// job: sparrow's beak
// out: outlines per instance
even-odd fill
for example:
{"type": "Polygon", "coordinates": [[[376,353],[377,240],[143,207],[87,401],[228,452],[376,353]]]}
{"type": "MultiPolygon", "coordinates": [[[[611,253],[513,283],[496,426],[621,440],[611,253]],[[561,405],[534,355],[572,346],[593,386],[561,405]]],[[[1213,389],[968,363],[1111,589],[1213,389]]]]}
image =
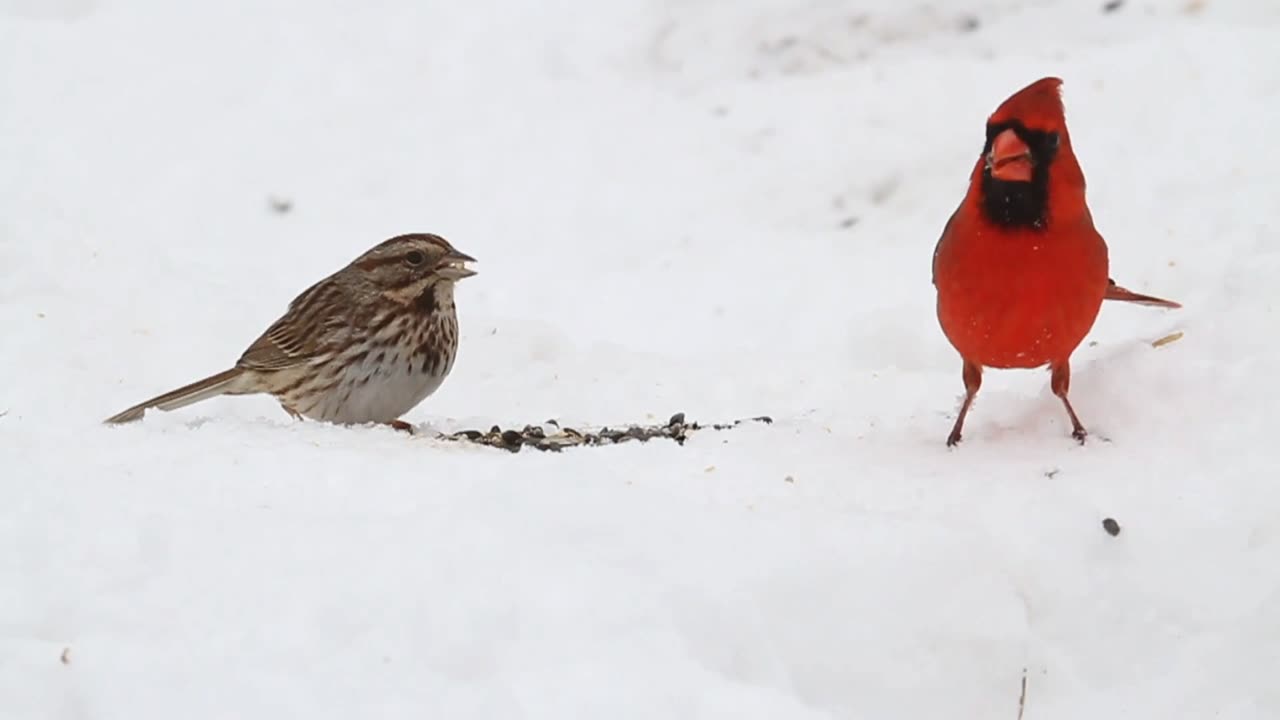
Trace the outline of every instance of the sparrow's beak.
{"type": "Polygon", "coordinates": [[[1032,180],[1033,161],[1030,149],[1014,130],[1007,129],[997,135],[987,156],[986,163],[993,178],[1004,181],[1027,182],[1032,180]]]}
{"type": "Polygon", "coordinates": [[[441,262],[436,268],[436,274],[450,280],[459,280],[476,275],[476,271],[465,266],[466,262],[477,262],[474,258],[466,254],[454,250],[444,257],[441,262]]]}

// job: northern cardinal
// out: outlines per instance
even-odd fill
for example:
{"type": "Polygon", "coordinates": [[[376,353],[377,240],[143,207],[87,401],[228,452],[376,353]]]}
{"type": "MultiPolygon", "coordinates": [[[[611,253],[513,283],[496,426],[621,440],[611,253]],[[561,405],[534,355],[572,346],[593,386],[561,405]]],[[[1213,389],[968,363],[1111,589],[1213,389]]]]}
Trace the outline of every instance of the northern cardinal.
{"type": "Polygon", "coordinates": [[[962,357],[966,395],[946,444],[951,447],[960,441],[964,420],[981,385],[983,368],[1033,368],[1049,365],[1052,390],[1062,401],[1073,425],[1073,437],[1083,443],[1087,433],[1068,400],[1071,355],[1091,329],[1104,298],[1169,308],[1181,307],[1178,303],[1128,291],[1109,278],[1108,246],[1094,226],[1085,198],[1085,179],[1074,154],[1066,126],[1059,78],[1046,76],[1012,95],[987,119],[985,144],[972,172],[967,193],[946,224],[933,254],[933,281],[937,291],[937,315],[944,334],[962,357]]]}

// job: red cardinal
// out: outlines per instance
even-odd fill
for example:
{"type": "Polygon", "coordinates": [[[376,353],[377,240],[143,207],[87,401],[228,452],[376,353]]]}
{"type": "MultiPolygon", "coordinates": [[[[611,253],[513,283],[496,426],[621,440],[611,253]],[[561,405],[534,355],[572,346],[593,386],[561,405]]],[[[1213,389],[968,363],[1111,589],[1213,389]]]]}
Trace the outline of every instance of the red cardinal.
{"type": "Polygon", "coordinates": [[[1052,392],[1062,400],[1073,426],[1073,437],[1082,443],[1087,433],[1068,400],[1071,354],[1091,329],[1104,298],[1172,308],[1180,304],[1131,292],[1110,281],[1107,244],[1095,228],[1085,199],[1085,179],[1071,147],[1061,97],[1061,79],[1050,77],[1039,80],[1008,98],[987,120],[985,146],[972,172],[967,193],[947,223],[934,252],[933,279],[937,292],[937,314],[944,333],[962,357],[966,396],[947,441],[949,447],[959,442],[965,417],[981,385],[982,368],[1032,368],[1049,365],[1052,392]]]}

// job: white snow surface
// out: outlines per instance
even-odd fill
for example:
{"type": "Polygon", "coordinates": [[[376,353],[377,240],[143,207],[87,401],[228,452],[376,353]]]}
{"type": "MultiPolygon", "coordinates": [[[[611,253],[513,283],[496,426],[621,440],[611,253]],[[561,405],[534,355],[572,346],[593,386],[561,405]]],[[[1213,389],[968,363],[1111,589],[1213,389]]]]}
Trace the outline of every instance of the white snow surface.
{"type": "Polygon", "coordinates": [[[1280,271],[1280,6],[1270,0],[1130,0],[1108,13],[1101,2],[994,0],[920,4],[883,0],[475,0],[468,2],[6,0],[0,4],[0,685],[0,719],[336,718],[1016,718],[1025,673],[1025,718],[1280,718],[1280,447],[1277,443],[1280,271]],[[990,371],[959,448],[943,446],[962,392],[960,363],[934,319],[930,255],[982,145],[984,119],[1010,93],[1044,75],[1062,76],[1071,134],[1119,283],[1185,303],[1177,312],[1110,303],[1074,359],[1073,401],[1093,437],[1078,447],[1043,371],[990,371]],[[226,368],[301,290],[389,235],[436,231],[480,261],[457,291],[463,347],[445,386],[407,416],[420,433],[292,421],[270,397],[222,398],[115,428],[100,420],[138,400],[226,368]],[[432,432],[544,421],[592,426],[661,421],[678,410],[703,423],[766,414],[776,422],[667,442],[517,454],[432,440],[432,432]],[[290,213],[271,212],[268,197],[290,199],[290,213]]]}

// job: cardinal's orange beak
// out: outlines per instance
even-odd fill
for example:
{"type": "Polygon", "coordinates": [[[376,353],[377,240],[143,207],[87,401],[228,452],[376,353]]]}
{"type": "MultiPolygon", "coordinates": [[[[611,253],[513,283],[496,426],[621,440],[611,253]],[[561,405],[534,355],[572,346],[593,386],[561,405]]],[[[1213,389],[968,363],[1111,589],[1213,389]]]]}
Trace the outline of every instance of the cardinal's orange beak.
{"type": "Polygon", "coordinates": [[[986,160],[993,178],[1004,181],[1019,182],[1029,182],[1032,178],[1033,163],[1030,149],[1012,129],[1006,129],[996,136],[986,160]]]}

